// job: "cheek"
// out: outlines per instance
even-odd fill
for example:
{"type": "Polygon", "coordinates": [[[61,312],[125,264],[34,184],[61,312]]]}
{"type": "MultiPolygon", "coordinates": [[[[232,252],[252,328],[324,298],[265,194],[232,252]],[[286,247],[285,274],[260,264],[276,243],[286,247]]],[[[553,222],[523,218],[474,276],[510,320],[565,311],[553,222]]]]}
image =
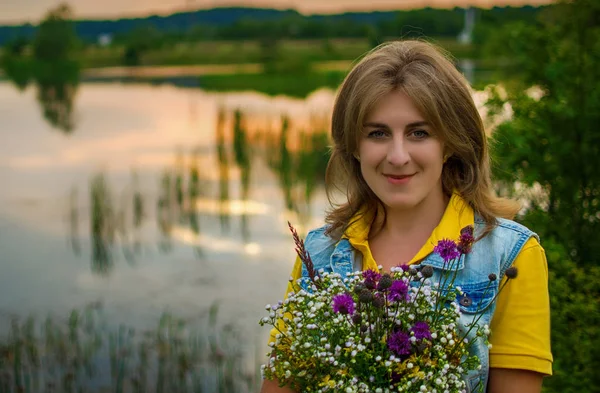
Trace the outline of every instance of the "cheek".
{"type": "Polygon", "coordinates": [[[386,151],[384,146],[380,144],[374,143],[370,143],[366,141],[359,146],[358,152],[360,159],[361,167],[368,169],[365,167],[370,167],[378,165],[386,156],[386,151]]]}

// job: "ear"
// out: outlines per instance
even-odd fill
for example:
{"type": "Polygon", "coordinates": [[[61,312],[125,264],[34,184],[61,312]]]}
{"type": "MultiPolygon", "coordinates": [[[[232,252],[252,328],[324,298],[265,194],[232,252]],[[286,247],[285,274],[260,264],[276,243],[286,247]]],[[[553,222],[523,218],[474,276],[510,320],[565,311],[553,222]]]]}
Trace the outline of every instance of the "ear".
{"type": "Polygon", "coordinates": [[[353,152],[353,156],[354,156],[356,160],[360,162],[360,157],[356,151],[354,154],[353,152]]]}

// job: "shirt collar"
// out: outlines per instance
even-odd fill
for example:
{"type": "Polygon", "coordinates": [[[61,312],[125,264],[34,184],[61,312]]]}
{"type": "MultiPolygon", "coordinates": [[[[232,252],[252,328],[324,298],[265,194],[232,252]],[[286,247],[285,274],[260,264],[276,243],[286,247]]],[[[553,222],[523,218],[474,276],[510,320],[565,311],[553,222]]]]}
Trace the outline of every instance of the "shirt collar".
{"type": "MultiPolygon", "coordinates": [[[[466,226],[470,225],[474,225],[474,211],[464,199],[457,193],[453,193],[442,217],[439,223],[433,231],[428,240],[410,262],[413,263],[422,259],[429,255],[440,240],[445,239],[457,240],[460,234],[460,230],[466,226]]],[[[359,248],[368,247],[368,237],[372,221],[373,215],[360,210],[353,218],[350,225],[345,232],[342,238],[348,239],[353,246],[359,248]]]]}

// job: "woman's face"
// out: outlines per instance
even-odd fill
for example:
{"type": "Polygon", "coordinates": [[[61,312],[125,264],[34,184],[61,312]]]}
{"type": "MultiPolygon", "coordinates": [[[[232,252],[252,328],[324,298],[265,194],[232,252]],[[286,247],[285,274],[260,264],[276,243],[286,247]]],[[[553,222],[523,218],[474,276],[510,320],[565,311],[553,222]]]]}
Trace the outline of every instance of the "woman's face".
{"type": "Polygon", "coordinates": [[[444,199],[441,180],[444,157],[443,142],[419,112],[409,97],[401,91],[394,91],[383,97],[366,119],[358,148],[358,155],[360,159],[361,172],[367,184],[389,210],[409,210],[419,206],[426,206],[433,202],[436,206],[439,198],[444,199]]]}

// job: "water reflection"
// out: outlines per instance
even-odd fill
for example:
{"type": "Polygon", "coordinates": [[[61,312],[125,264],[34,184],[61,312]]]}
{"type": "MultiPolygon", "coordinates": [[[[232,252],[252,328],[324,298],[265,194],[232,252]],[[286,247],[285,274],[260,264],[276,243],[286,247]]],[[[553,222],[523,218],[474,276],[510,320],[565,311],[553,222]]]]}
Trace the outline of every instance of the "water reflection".
{"type": "Polygon", "coordinates": [[[230,224],[230,219],[228,210],[229,194],[229,160],[227,148],[225,141],[225,113],[223,110],[219,110],[216,128],[216,146],[219,176],[219,216],[222,234],[226,234],[229,230],[230,224]]]}
{"type": "MultiPolygon", "coordinates": [[[[200,155],[200,149],[196,149],[192,154],[190,158],[189,174],[188,195],[189,206],[187,210],[188,214],[190,228],[198,239],[200,235],[200,216],[195,207],[197,200],[202,197],[204,193],[200,178],[200,171],[199,167],[200,155]]],[[[195,253],[197,257],[203,257],[204,253],[199,244],[194,245],[195,253]]]]}
{"type": "MultiPolygon", "coordinates": [[[[139,177],[137,171],[132,171],[130,183],[124,190],[118,204],[114,193],[110,186],[105,173],[99,173],[93,176],[89,184],[90,206],[91,265],[93,272],[101,274],[109,273],[114,263],[117,243],[120,245],[123,256],[128,263],[133,264],[142,252],[142,227],[147,216],[144,197],[140,188],[139,177]]],[[[78,255],[82,252],[78,237],[79,217],[77,201],[77,190],[73,190],[70,199],[70,229],[73,252],[78,255]]]]}
{"type": "Polygon", "coordinates": [[[245,354],[243,336],[239,330],[230,324],[224,324],[218,321],[219,304],[215,303],[204,313],[191,320],[179,318],[170,313],[163,313],[154,327],[141,332],[122,324],[114,328],[108,325],[102,304],[96,302],[81,309],[74,309],[64,318],[47,317],[43,322],[31,317],[21,320],[16,317],[12,318],[9,337],[0,341],[0,388],[2,392],[129,392],[133,393],[202,391],[236,393],[255,392],[260,381],[256,371],[249,371],[243,362],[245,354]]]}
{"type": "MultiPolygon", "coordinates": [[[[329,140],[325,119],[313,118],[302,127],[291,122],[289,115],[280,115],[278,128],[268,128],[272,121],[250,123],[248,114],[239,108],[231,109],[220,108],[216,114],[214,155],[198,146],[189,149],[177,148],[170,165],[164,167],[158,176],[156,193],[142,189],[139,171],[132,169],[124,185],[117,187],[106,172],[95,173],[89,181],[90,253],[92,272],[102,275],[109,274],[118,259],[122,258],[132,266],[137,262],[150,244],[143,234],[153,231],[144,224],[155,221],[157,232],[157,249],[164,254],[173,252],[176,242],[189,244],[198,259],[207,257],[203,247],[215,232],[208,227],[208,234],[202,234],[204,220],[208,223],[216,216],[220,235],[219,242],[226,244],[229,240],[238,237],[248,253],[253,253],[256,248],[251,231],[251,216],[264,213],[268,205],[251,201],[253,186],[259,187],[266,174],[253,172],[267,167],[275,175],[285,210],[294,215],[297,227],[307,227],[312,217],[311,206],[316,190],[323,187],[323,178],[329,155],[329,140]],[[209,174],[210,168],[206,161],[211,155],[215,157],[217,171],[216,176],[209,174]],[[147,206],[156,206],[154,221],[147,206]],[[252,165],[255,160],[264,164],[257,167],[252,165]],[[238,216],[234,231],[232,218],[238,216]],[[214,181],[217,194],[212,193],[214,181]],[[235,198],[233,190],[240,196],[235,198]]],[[[82,254],[80,223],[79,192],[73,187],[69,197],[69,242],[74,255],[82,254]]]]}
{"type": "MultiPolygon", "coordinates": [[[[159,248],[165,253],[173,250],[173,231],[176,226],[189,227],[194,238],[199,239],[201,232],[200,216],[195,207],[196,201],[204,194],[203,185],[200,176],[200,150],[196,149],[190,153],[188,168],[185,164],[184,153],[180,150],[176,153],[174,166],[165,169],[160,180],[159,191],[159,197],[157,201],[157,222],[162,236],[159,242],[159,248]]],[[[203,252],[198,242],[194,241],[194,250],[197,257],[203,257],[203,252]]]]}
{"type": "MultiPolygon", "coordinates": [[[[233,147],[236,163],[241,171],[241,196],[242,202],[245,206],[248,201],[250,189],[251,163],[251,155],[250,142],[248,138],[246,126],[243,115],[241,110],[237,109],[234,113],[233,137],[233,147]]],[[[245,209],[240,216],[240,224],[243,242],[247,244],[250,240],[248,211],[245,209]]]]}
{"type": "Polygon", "coordinates": [[[70,194],[69,201],[69,213],[68,217],[69,223],[69,244],[73,252],[76,256],[80,256],[82,251],[81,250],[81,244],[79,230],[79,224],[80,218],[78,202],[78,192],[77,188],[73,187],[70,194]]]}
{"type": "Polygon", "coordinates": [[[67,133],[71,133],[75,127],[73,112],[74,102],[78,88],[78,76],[73,73],[77,70],[66,70],[61,67],[56,73],[52,68],[45,70],[49,73],[44,75],[39,75],[35,78],[37,90],[37,96],[44,118],[54,127],[67,133]]]}
{"type": "Polygon", "coordinates": [[[90,205],[91,209],[90,214],[90,233],[92,245],[92,271],[101,274],[105,274],[109,272],[113,262],[113,253],[112,246],[114,242],[115,234],[115,215],[113,197],[104,174],[101,173],[96,175],[91,179],[90,186],[90,205]]]}
{"type": "MultiPolygon", "coordinates": [[[[63,356],[50,377],[39,377],[53,384],[47,391],[78,390],[89,368],[95,371],[94,381],[113,387],[124,386],[123,391],[196,391],[201,384],[203,391],[245,392],[239,381],[250,381],[237,356],[240,347],[234,328],[204,329],[226,339],[213,347],[207,340],[196,351],[193,334],[184,337],[185,345],[162,339],[179,335],[177,319],[166,316],[157,329],[156,319],[165,309],[188,315],[218,299],[223,302],[227,321],[243,325],[245,342],[259,342],[256,316],[266,303],[282,292],[289,272],[288,262],[293,262],[293,247],[284,222],[288,219],[301,228],[298,217],[304,222],[311,221],[311,208],[319,200],[328,142],[325,123],[304,118],[329,100],[328,90],[318,105],[309,100],[263,98],[268,110],[256,109],[256,97],[195,93],[201,115],[192,125],[187,121],[189,90],[181,101],[181,92],[174,88],[131,87],[84,85],[81,101],[82,114],[77,133],[66,139],[58,133],[38,133],[44,122],[29,114],[38,110],[36,99],[29,94],[29,107],[6,118],[7,129],[19,129],[17,144],[0,146],[0,177],[7,176],[10,187],[0,191],[0,199],[7,202],[0,216],[0,225],[9,230],[0,245],[7,256],[0,269],[0,332],[2,328],[2,310],[15,308],[20,316],[54,307],[53,311],[69,317],[69,310],[81,301],[106,300],[112,321],[137,324],[134,338],[128,328],[83,334],[83,318],[77,317],[78,344],[64,342],[70,331],[62,325],[51,356],[63,356]],[[139,334],[139,327],[154,329],[148,337],[139,334]],[[57,367],[64,364],[78,365],[64,372],[57,367]],[[31,200],[32,209],[18,204],[20,200],[31,200]],[[96,335],[102,339],[102,347],[95,346],[96,335]],[[247,283],[272,282],[268,287],[247,283]],[[12,259],[27,263],[10,265],[12,259]],[[44,271],[42,275],[32,275],[30,271],[44,271]]],[[[5,85],[0,87],[0,99],[23,106],[28,94],[19,94],[5,85]]],[[[43,372],[27,363],[22,368],[30,379],[43,372]]],[[[13,372],[15,364],[0,362],[0,379],[7,368],[13,372]]],[[[38,344],[46,339],[38,336],[38,344]]]]}
{"type": "Polygon", "coordinates": [[[79,85],[80,70],[78,64],[72,61],[33,61],[20,56],[10,56],[5,54],[0,61],[0,65],[11,82],[21,91],[25,90],[32,82],[35,86],[37,99],[43,116],[50,125],[66,133],[70,133],[75,129],[74,110],[75,100],[79,85]]]}
{"type": "Polygon", "coordinates": [[[288,116],[282,116],[279,134],[267,132],[265,136],[267,161],[270,167],[277,173],[285,204],[287,209],[295,214],[301,227],[307,226],[311,218],[311,203],[315,190],[324,185],[324,175],[329,157],[329,138],[325,119],[311,118],[308,129],[296,128],[292,134],[293,124],[288,116]]]}

